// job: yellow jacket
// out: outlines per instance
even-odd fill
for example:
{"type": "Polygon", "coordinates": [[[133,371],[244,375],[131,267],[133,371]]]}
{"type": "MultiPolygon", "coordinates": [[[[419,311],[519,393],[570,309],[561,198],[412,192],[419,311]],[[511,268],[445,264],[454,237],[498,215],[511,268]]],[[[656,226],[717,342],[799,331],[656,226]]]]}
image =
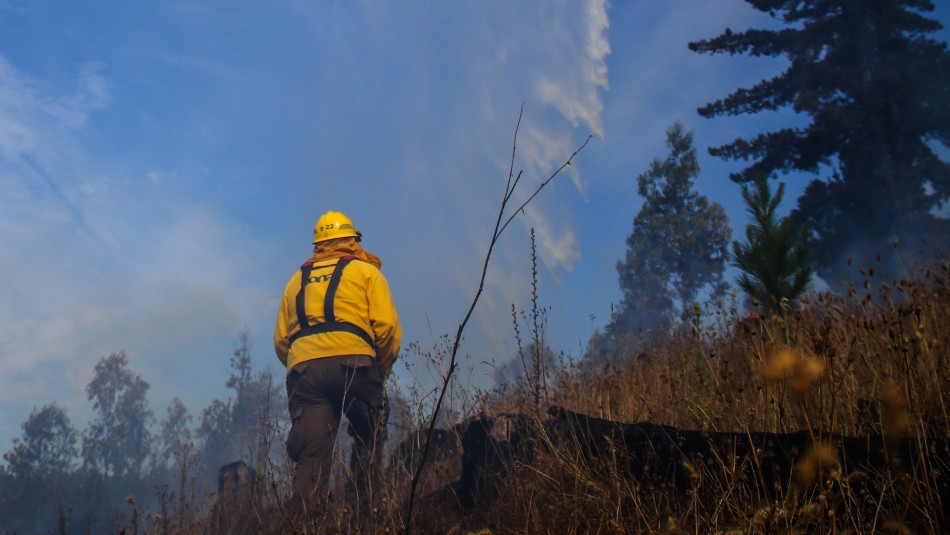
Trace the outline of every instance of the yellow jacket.
{"type": "Polygon", "coordinates": [[[354,239],[338,239],[318,244],[312,257],[302,267],[311,269],[302,299],[307,323],[312,326],[326,323],[326,298],[333,272],[342,258],[353,258],[341,272],[331,311],[336,321],[349,324],[349,330],[334,329],[294,338],[301,329],[298,313],[298,295],[301,291],[301,280],[303,269],[297,270],[287,283],[279,309],[274,334],[274,346],[279,360],[290,370],[298,363],[317,358],[345,355],[368,355],[376,358],[387,375],[397,357],[402,338],[401,327],[387,281],[379,269],[379,259],[362,249],[354,239]]]}

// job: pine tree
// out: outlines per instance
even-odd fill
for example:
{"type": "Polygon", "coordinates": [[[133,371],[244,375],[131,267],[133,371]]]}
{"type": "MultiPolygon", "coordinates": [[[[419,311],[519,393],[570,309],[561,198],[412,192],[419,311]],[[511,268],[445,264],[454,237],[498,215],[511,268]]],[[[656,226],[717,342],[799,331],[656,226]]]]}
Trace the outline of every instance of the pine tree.
{"type": "Polygon", "coordinates": [[[633,229],[627,240],[627,252],[624,260],[617,263],[617,269],[623,298],[608,327],[608,337],[616,339],[621,333],[662,329],[676,317],[676,313],[688,310],[699,292],[708,285],[714,293],[721,292],[724,285],[723,276],[731,233],[723,206],[713,203],[693,190],[694,181],[700,172],[691,132],[686,132],[678,121],[667,130],[667,142],[670,152],[665,160],[654,159],[648,171],[637,178],[639,195],[644,198],[644,203],[634,220],[633,229]]]}
{"type": "Polygon", "coordinates": [[[812,232],[815,266],[823,279],[833,284],[846,276],[845,255],[863,255],[862,262],[890,249],[889,244],[897,237],[916,244],[939,245],[948,230],[947,220],[933,215],[950,197],[950,165],[939,158],[931,145],[934,141],[950,147],[950,55],[945,44],[927,37],[943,27],[922,14],[934,11],[933,2],[925,0],[746,0],[751,6],[780,20],[786,27],[777,31],[757,29],[737,33],[728,29],[716,38],[689,43],[691,51],[788,57],[789,65],[783,73],[698,109],[704,118],[789,109],[812,119],[805,127],[789,127],[710,149],[711,154],[728,159],[753,160],[752,164],[732,177],[739,182],[751,182],[758,175],[773,176],[775,172],[802,172],[813,176],[791,217],[812,232]],[[818,176],[829,169],[836,169],[828,179],[818,176]]]}
{"type": "Polygon", "coordinates": [[[733,253],[730,261],[743,272],[737,279],[737,284],[749,297],[765,306],[774,313],[781,312],[783,302],[788,302],[791,306],[810,285],[813,271],[808,262],[807,234],[788,217],[778,219],[777,210],[784,196],[785,183],[779,183],[777,191],[773,194],[765,177],[760,175],[754,182],[754,189],[744,183],[741,193],[753,222],[746,226],[746,243],[733,242],[733,253]]]}

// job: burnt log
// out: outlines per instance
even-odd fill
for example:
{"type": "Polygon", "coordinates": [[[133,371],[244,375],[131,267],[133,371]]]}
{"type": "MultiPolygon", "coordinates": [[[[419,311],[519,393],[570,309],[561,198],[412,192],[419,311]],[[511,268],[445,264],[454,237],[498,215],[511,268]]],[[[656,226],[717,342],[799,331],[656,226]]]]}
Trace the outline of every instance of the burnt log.
{"type": "Polygon", "coordinates": [[[464,423],[461,432],[463,449],[461,476],[454,489],[463,507],[471,507],[477,503],[493,499],[497,496],[499,486],[503,484],[510,475],[515,461],[527,462],[533,461],[539,430],[536,421],[524,415],[502,415],[495,417],[480,415],[464,423]]]}
{"type": "MultiPolygon", "coordinates": [[[[438,465],[460,459],[454,481],[427,488],[425,502],[463,514],[491,504],[516,474],[517,463],[533,463],[540,453],[558,449],[560,458],[588,464],[595,477],[623,477],[643,487],[669,490],[688,496],[697,491],[714,501],[725,492],[739,492],[753,502],[768,505],[791,498],[808,500],[820,485],[837,485],[838,491],[865,496],[881,496],[882,490],[898,480],[922,485],[923,492],[931,493],[927,503],[940,503],[943,511],[950,509],[950,443],[944,439],[887,438],[872,434],[856,437],[806,430],[787,433],[755,432],[715,432],[683,429],[650,423],[624,423],[589,416],[553,406],[546,421],[522,415],[477,416],[447,431],[437,430],[429,460],[438,465]]],[[[399,449],[405,457],[417,459],[417,447],[404,443],[399,449]]],[[[950,525],[946,512],[935,511],[937,525],[950,525]]]]}
{"type": "Polygon", "coordinates": [[[257,475],[255,470],[242,461],[237,461],[221,467],[218,474],[218,492],[211,513],[211,533],[231,535],[261,533],[261,527],[258,515],[254,513],[257,502],[257,475]]]}
{"type": "Polygon", "coordinates": [[[799,431],[788,433],[754,432],[714,432],[687,430],[649,423],[622,423],[579,414],[560,407],[551,407],[547,432],[569,447],[575,447],[583,462],[600,465],[609,460],[611,467],[647,486],[674,486],[680,492],[701,487],[713,493],[739,482],[750,497],[773,503],[790,495],[803,496],[821,485],[847,485],[851,493],[862,495],[879,495],[888,484],[885,480],[902,481],[907,485],[919,484],[923,492],[932,494],[929,501],[942,504],[938,524],[950,526],[950,441],[935,438],[891,437],[869,434],[857,437],[817,431],[799,431]]]}

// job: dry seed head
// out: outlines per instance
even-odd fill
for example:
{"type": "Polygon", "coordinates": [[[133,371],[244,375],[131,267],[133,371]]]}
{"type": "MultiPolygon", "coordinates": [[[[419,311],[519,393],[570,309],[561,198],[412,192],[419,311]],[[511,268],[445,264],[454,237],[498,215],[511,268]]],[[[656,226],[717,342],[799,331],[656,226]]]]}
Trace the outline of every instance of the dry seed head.
{"type": "Polygon", "coordinates": [[[811,386],[824,372],[824,364],[819,360],[813,357],[805,357],[799,360],[793,371],[792,382],[792,386],[795,393],[800,396],[804,394],[811,386]]]}
{"type": "Polygon", "coordinates": [[[777,349],[765,364],[764,376],[768,381],[778,381],[787,377],[791,377],[791,385],[795,395],[802,396],[824,372],[824,366],[823,362],[813,357],[801,357],[789,348],[783,347],[777,349]]]}
{"type": "Polygon", "coordinates": [[[883,402],[884,406],[883,423],[885,436],[896,437],[905,435],[910,429],[912,424],[910,415],[908,411],[901,395],[900,390],[896,385],[890,384],[885,389],[883,402]]]}
{"type": "Polygon", "coordinates": [[[818,443],[807,453],[803,459],[799,461],[796,472],[799,484],[804,488],[812,487],[827,475],[834,476],[840,472],[840,466],[837,454],[834,448],[827,444],[823,443],[818,443]]]}
{"type": "Polygon", "coordinates": [[[700,474],[696,467],[690,462],[684,460],[680,464],[681,468],[685,471],[691,482],[695,484],[699,482],[701,478],[700,474]]]}
{"type": "Polygon", "coordinates": [[[798,511],[800,517],[807,520],[812,521],[820,519],[824,507],[821,503],[812,502],[804,505],[798,511]]]}
{"type": "Polygon", "coordinates": [[[771,508],[768,507],[759,509],[755,512],[751,520],[751,524],[754,526],[764,526],[768,521],[771,518],[772,512],[771,508]]]}
{"type": "Polygon", "coordinates": [[[915,533],[905,525],[902,521],[894,519],[886,520],[882,525],[882,529],[884,533],[899,535],[910,535],[915,533]]]}
{"type": "Polygon", "coordinates": [[[682,531],[675,517],[671,516],[667,518],[667,521],[665,533],[672,534],[677,534],[682,532],[682,531]]]}
{"type": "Polygon", "coordinates": [[[751,520],[751,524],[756,527],[762,527],[775,521],[785,518],[786,514],[785,509],[774,505],[770,505],[761,508],[755,512],[751,520]]]}
{"type": "Polygon", "coordinates": [[[866,472],[859,470],[855,470],[847,475],[847,480],[848,484],[853,485],[859,484],[867,480],[868,476],[866,472]]]}
{"type": "Polygon", "coordinates": [[[784,379],[794,368],[798,358],[790,349],[783,347],[776,350],[773,354],[767,361],[765,365],[765,376],[768,381],[778,381],[784,379]]]}

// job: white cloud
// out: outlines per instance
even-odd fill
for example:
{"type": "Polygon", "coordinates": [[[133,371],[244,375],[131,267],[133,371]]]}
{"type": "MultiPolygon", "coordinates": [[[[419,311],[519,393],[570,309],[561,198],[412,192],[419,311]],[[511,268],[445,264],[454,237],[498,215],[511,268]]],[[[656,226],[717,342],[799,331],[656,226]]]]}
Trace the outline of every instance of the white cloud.
{"type": "Polygon", "coordinates": [[[29,151],[35,146],[36,140],[35,132],[29,125],[29,116],[37,106],[29,82],[0,54],[0,160],[9,160],[29,151]]]}
{"type": "Polygon", "coordinates": [[[76,93],[64,98],[59,97],[44,100],[41,106],[44,111],[58,120],[63,127],[71,129],[79,129],[85,126],[89,113],[104,108],[110,99],[109,84],[106,78],[99,73],[104,67],[97,63],[85,63],[79,70],[76,93]]]}
{"type": "Polygon", "coordinates": [[[138,177],[113,176],[101,170],[110,167],[107,156],[83,152],[79,140],[90,123],[91,113],[109,106],[109,82],[92,63],[80,68],[76,93],[65,95],[44,89],[0,55],[0,217],[0,325],[0,405],[5,407],[0,436],[15,432],[14,422],[23,420],[33,406],[64,400],[75,421],[87,411],[82,393],[98,358],[126,348],[133,369],[152,383],[151,399],[163,401],[175,396],[202,404],[224,388],[222,370],[237,334],[244,326],[261,324],[274,306],[271,286],[284,285],[259,274],[269,250],[227,216],[197,200],[185,200],[162,186],[163,170],[153,168],[138,177]],[[219,378],[187,391],[178,390],[196,377],[219,378]],[[207,354],[216,352],[220,359],[207,359],[207,354]]]}
{"type": "Polygon", "coordinates": [[[532,208],[525,211],[529,224],[536,230],[536,244],[543,253],[542,258],[555,280],[559,279],[557,275],[559,268],[569,272],[573,270],[574,264],[581,259],[578,242],[574,232],[569,226],[563,223],[557,227],[553,226],[550,221],[539,218],[532,208]]]}
{"type": "MultiPolygon", "coordinates": [[[[555,61],[545,64],[550,67],[538,73],[536,90],[542,102],[556,109],[574,128],[585,127],[592,134],[600,138],[604,137],[602,91],[609,89],[607,61],[610,50],[607,34],[609,22],[605,0],[591,0],[583,5],[577,14],[570,13],[559,21],[583,21],[559,34],[565,40],[555,52],[555,61]]],[[[526,212],[528,220],[524,226],[536,228],[538,249],[545,266],[557,280],[557,269],[571,271],[581,255],[570,218],[565,218],[563,214],[553,214],[563,209],[555,203],[539,201],[526,212]]],[[[519,138],[521,155],[533,172],[543,180],[562,164],[579,146],[575,132],[552,123],[543,122],[527,126],[519,138]]],[[[557,177],[557,181],[569,177],[578,192],[586,196],[587,185],[579,170],[579,160],[561,171],[566,177],[557,177]]],[[[533,186],[524,186],[523,195],[533,193],[533,186]]]]}
{"type": "Polygon", "coordinates": [[[570,60],[552,72],[544,73],[538,81],[537,92],[542,102],[555,107],[575,128],[584,125],[596,136],[604,138],[603,115],[603,102],[599,91],[609,89],[607,59],[610,52],[610,47],[607,37],[609,22],[606,10],[606,0],[592,0],[588,2],[579,17],[586,22],[578,26],[585,31],[575,38],[578,42],[570,43],[566,48],[570,60]],[[572,70],[580,75],[571,75],[572,70]]]}

